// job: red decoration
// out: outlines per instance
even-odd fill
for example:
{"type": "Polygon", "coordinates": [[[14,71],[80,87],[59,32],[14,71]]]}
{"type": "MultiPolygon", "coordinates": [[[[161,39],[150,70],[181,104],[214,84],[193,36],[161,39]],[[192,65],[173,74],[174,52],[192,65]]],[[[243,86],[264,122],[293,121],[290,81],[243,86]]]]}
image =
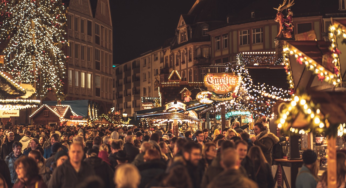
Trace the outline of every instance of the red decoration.
{"type": "Polygon", "coordinates": [[[304,59],[304,56],[299,56],[297,60],[299,64],[302,64],[304,59]]]}
{"type": "Polygon", "coordinates": [[[295,90],[294,89],[290,89],[290,95],[295,94],[295,90]]]}
{"type": "Polygon", "coordinates": [[[322,82],[325,78],[325,76],[321,74],[318,74],[318,79],[322,82]]]}
{"type": "Polygon", "coordinates": [[[337,54],[340,55],[341,53],[341,51],[339,49],[335,48],[332,50],[332,52],[337,54]]]}
{"type": "Polygon", "coordinates": [[[334,67],[334,73],[338,75],[339,73],[339,71],[337,67],[334,67]]]}

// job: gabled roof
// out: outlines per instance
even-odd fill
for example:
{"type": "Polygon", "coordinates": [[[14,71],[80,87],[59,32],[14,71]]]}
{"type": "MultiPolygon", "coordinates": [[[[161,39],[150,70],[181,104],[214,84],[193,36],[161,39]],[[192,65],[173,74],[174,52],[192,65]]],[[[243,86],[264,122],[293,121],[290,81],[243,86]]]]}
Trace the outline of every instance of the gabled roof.
{"type": "Polygon", "coordinates": [[[65,118],[69,119],[71,117],[65,117],[68,111],[70,110],[73,115],[77,115],[77,114],[73,112],[72,107],[71,109],[70,105],[63,105],[49,106],[45,104],[43,104],[43,105],[28,117],[32,118],[34,117],[45,108],[51,111],[55,115],[60,118],[65,118]]]}
{"type": "Polygon", "coordinates": [[[4,92],[8,95],[15,96],[20,96],[25,95],[26,92],[24,88],[23,88],[19,85],[13,80],[8,76],[7,76],[5,72],[1,72],[0,70],[0,92],[4,92]]]}
{"type": "Polygon", "coordinates": [[[329,47],[330,49],[331,44],[330,42],[322,41],[288,41],[288,43],[296,48],[307,56],[314,60],[316,62],[322,65],[322,56],[330,52],[329,47]]]}

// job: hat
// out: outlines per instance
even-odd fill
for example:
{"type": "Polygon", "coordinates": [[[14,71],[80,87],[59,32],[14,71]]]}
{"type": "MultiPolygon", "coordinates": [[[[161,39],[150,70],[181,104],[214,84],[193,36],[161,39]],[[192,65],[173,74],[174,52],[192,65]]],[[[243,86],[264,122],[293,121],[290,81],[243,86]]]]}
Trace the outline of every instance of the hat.
{"type": "Polygon", "coordinates": [[[128,159],[127,158],[127,157],[125,152],[121,150],[117,152],[115,156],[117,160],[123,161],[128,159]]]}
{"type": "Polygon", "coordinates": [[[60,143],[54,143],[51,148],[52,149],[52,153],[54,153],[58,151],[58,149],[62,147],[62,144],[60,143]]]}
{"type": "Polygon", "coordinates": [[[63,150],[62,150],[58,152],[57,152],[54,157],[55,161],[57,161],[60,157],[64,156],[68,156],[67,152],[63,150]]]}
{"type": "Polygon", "coordinates": [[[313,164],[317,159],[317,154],[313,151],[309,149],[307,150],[305,150],[302,155],[303,160],[304,164],[313,164]]]}

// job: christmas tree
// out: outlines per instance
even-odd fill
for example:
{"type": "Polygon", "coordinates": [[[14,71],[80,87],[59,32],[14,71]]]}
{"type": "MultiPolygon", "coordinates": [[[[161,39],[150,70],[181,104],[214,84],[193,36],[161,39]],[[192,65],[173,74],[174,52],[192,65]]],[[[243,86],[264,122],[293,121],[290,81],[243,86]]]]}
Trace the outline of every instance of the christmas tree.
{"type": "Polygon", "coordinates": [[[66,9],[60,0],[1,0],[0,9],[2,11],[0,15],[0,41],[8,43],[3,52],[5,60],[5,65],[2,69],[12,75],[14,80],[21,83],[30,83],[36,86],[38,96],[42,98],[50,91],[54,91],[59,101],[64,96],[63,89],[63,82],[65,75],[65,67],[66,57],[62,49],[67,42],[66,37],[66,9]]]}

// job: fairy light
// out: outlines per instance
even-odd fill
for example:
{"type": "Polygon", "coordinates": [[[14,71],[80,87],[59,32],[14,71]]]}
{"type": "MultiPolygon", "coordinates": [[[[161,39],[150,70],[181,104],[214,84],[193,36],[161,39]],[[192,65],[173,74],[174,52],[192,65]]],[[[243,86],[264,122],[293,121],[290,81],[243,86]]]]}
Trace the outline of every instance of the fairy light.
{"type": "Polygon", "coordinates": [[[8,44],[3,51],[4,55],[5,65],[1,70],[7,72],[13,77],[15,82],[20,83],[35,83],[37,88],[37,94],[41,97],[45,96],[50,91],[54,91],[57,96],[58,100],[64,96],[63,87],[66,69],[65,64],[67,58],[62,49],[68,42],[66,38],[66,25],[67,21],[66,14],[66,9],[60,0],[51,0],[43,1],[24,0],[20,1],[6,1],[0,4],[0,8],[3,12],[1,19],[0,41],[5,41],[9,40],[8,44]]]}

